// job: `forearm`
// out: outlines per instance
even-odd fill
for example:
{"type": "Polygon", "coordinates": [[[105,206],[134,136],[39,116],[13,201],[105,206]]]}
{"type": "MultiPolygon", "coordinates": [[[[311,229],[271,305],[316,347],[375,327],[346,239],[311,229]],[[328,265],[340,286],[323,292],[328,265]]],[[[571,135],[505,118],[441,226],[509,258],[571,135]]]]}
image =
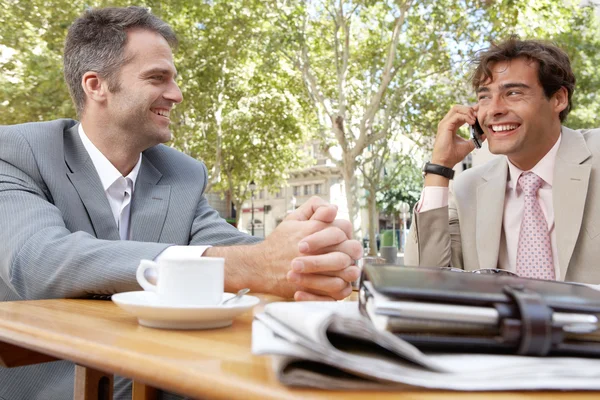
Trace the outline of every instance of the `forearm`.
{"type": "Polygon", "coordinates": [[[409,239],[406,244],[405,261],[405,265],[426,266],[450,266],[451,254],[448,207],[444,207],[421,213],[415,213],[409,234],[409,239]]]}
{"type": "Polygon", "coordinates": [[[445,245],[449,237],[449,198],[448,179],[434,174],[426,174],[426,185],[423,190],[419,202],[415,205],[410,232],[407,240],[404,259],[407,265],[423,265],[428,266],[443,265],[446,258],[445,245]]]}
{"type": "Polygon", "coordinates": [[[83,232],[70,233],[60,228],[45,228],[17,248],[9,248],[7,258],[2,260],[2,278],[21,299],[72,298],[85,297],[95,294],[107,295],[125,291],[140,290],[135,277],[135,272],[141,258],[152,259],[169,245],[165,244],[125,241],[114,241],[100,240],[83,232]]]}
{"type": "Polygon", "coordinates": [[[425,175],[424,184],[425,187],[431,186],[432,187],[448,187],[449,185],[449,179],[443,176],[429,173],[425,175]]]}
{"type": "Polygon", "coordinates": [[[235,292],[242,288],[250,288],[251,292],[262,293],[278,293],[283,286],[287,284],[284,275],[280,276],[272,272],[271,264],[272,260],[268,257],[263,244],[217,247],[211,247],[206,250],[205,256],[214,257],[221,257],[225,259],[225,291],[230,292],[235,292]]]}
{"type": "Polygon", "coordinates": [[[166,244],[102,240],[82,231],[71,232],[65,225],[62,213],[44,198],[36,194],[34,188],[25,188],[16,180],[10,180],[5,177],[4,181],[0,181],[0,240],[2,251],[0,255],[0,277],[12,293],[11,298],[30,299],[83,297],[93,294],[110,294],[122,291],[140,290],[135,278],[135,272],[140,259],[147,258],[152,259],[170,245],[166,244]]]}
{"type": "Polygon", "coordinates": [[[264,239],[243,233],[223,219],[216,210],[211,207],[205,197],[202,196],[196,207],[194,218],[190,232],[189,245],[195,245],[226,246],[251,244],[260,242],[264,239]]]}
{"type": "Polygon", "coordinates": [[[359,274],[359,268],[352,266],[352,261],[362,256],[362,248],[357,241],[348,240],[351,230],[351,224],[335,220],[336,209],[322,204],[323,200],[319,198],[314,198],[289,215],[264,242],[248,246],[213,247],[207,250],[206,256],[217,256],[225,258],[225,286],[227,291],[235,291],[246,286],[255,292],[269,293],[286,298],[292,298],[298,292],[298,299],[309,300],[340,299],[346,297],[351,289],[349,282],[356,280],[359,274]]]}

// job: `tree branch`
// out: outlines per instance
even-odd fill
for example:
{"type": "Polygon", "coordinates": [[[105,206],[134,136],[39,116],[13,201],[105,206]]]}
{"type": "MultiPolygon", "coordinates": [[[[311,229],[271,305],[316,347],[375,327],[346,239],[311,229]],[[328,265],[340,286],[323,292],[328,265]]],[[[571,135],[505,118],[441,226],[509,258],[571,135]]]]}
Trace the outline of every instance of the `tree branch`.
{"type": "MultiPolygon", "coordinates": [[[[223,136],[222,125],[223,120],[222,113],[225,106],[224,95],[225,85],[224,83],[225,77],[221,76],[219,80],[219,85],[220,89],[218,94],[216,103],[217,107],[214,113],[216,128],[216,142],[215,147],[216,155],[214,164],[210,172],[210,178],[205,189],[206,192],[210,192],[212,188],[220,179],[222,160],[222,140],[223,136]]],[[[224,62],[223,70],[226,71],[227,59],[224,62]]]]}
{"type": "MultiPolygon", "coordinates": [[[[336,22],[336,26],[343,26],[344,36],[343,47],[341,53],[342,58],[341,62],[341,66],[338,70],[338,85],[339,107],[339,114],[345,121],[346,117],[346,105],[345,86],[349,60],[350,48],[350,20],[351,14],[345,19],[343,12],[343,1],[339,0],[339,7],[336,22]]],[[[336,54],[337,52],[337,46],[339,42],[337,35],[338,31],[336,29],[336,54]]]]}
{"type": "Polygon", "coordinates": [[[393,31],[388,53],[382,75],[382,79],[377,92],[371,99],[370,103],[360,123],[360,132],[359,137],[352,151],[355,156],[361,153],[367,145],[367,131],[372,124],[373,119],[381,103],[383,97],[391,81],[399,69],[393,69],[393,67],[401,29],[405,21],[407,12],[410,7],[412,0],[406,0],[400,7],[400,15],[395,19],[393,31]]]}
{"type": "Polygon", "coordinates": [[[381,174],[384,169],[386,164],[389,160],[391,152],[391,148],[387,146],[387,142],[383,142],[370,154],[368,158],[364,160],[359,167],[363,174],[363,178],[368,182],[369,186],[375,190],[381,185],[381,174]],[[373,167],[367,172],[367,165],[373,167]]]}

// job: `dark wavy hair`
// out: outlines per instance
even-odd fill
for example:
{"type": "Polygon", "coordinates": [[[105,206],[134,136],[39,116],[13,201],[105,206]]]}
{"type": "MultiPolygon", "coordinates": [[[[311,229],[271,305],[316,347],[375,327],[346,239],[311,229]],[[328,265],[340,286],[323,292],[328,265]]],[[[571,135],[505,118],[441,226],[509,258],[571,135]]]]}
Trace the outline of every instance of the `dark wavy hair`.
{"type": "Polygon", "coordinates": [[[507,40],[498,44],[492,44],[489,48],[478,54],[474,62],[476,66],[472,79],[472,85],[476,91],[482,83],[492,78],[491,65],[503,61],[508,61],[519,58],[525,58],[538,64],[538,78],[546,97],[549,98],[557,92],[561,87],[565,87],[568,93],[568,105],[559,115],[561,122],[565,120],[572,107],[572,96],[575,86],[576,79],[571,67],[570,59],[567,54],[553,43],[535,40],[520,40],[518,36],[513,35],[507,40]]]}

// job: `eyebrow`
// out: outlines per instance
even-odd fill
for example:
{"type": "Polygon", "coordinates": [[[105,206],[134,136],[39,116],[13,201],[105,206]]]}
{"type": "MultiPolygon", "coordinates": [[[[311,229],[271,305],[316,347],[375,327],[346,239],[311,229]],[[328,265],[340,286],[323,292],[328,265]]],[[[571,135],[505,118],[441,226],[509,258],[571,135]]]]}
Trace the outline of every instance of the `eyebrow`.
{"type": "MultiPolygon", "coordinates": [[[[529,89],[530,87],[529,85],[522,83],[507,83],[499,86],[499,90],[503,90],[515,88],[522,88],[529,89]]],[[[490,92],[490,88],[483,86],[485,87],[479,87],[476,91],[476,93],[486,92],[490,92]]]]}
{"type": "MultiPolygon", "coordinates": [[[[142,76],[149,76],[157,74],[166,75],[170,75],[172,71],[168,69],[162,68],[154,68],[149,70],[142,73],[142,76]]],[[[178,76],[177,71],[175,71],[174,76],[175,79],[178,76]]]]}

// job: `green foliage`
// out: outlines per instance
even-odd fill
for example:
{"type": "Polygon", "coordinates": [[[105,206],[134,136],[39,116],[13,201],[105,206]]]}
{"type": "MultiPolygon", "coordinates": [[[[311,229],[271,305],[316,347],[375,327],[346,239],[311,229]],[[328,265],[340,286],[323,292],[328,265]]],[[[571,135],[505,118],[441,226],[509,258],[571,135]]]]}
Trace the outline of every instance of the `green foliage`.
{"type": "Polygon", "coordinates": [[[420,168],[418,164],[410,154],[402,155],[399,159],[395,161],[395,166],[399,165],[400,169],[398,175],[393,177],[384,177],[382,188],[376,195],[378,209],[389,215],[400,215],[400,206],[402,202],[407,203],[411,211],[420,197],[423,184],[423,176],[420,168]]]}
{"type": "Polygon", "coordinates": [[[307,128],[306,105],[297,92],[302,89],[297,76],[266,48],[262,40],[263,32],[268,26],[267,10],[259,0],[230,1],[197,1],[174,0],[166,2],[156,0],[140,1],[72,1],[56,0],[51,2],[40,0],[0,0],[3,12],[0,16],[0,50],[11,57],[0,58],[0,66],[4,73],[0,75],[0,125],[76,116],[62,74],[62,49],[67,30],[74,19],[88,7],[139,5],[147,7],[173,27],[180,39],[180,45],[175,55],[184,102],[172,113],[174,138],[172,145],[205,162],[212,173],[210,186],[217,191],[230,191],[234,202],[241,203],[250,196],[245,187],[252,178],[262,188],[279,187],[287,178],[287,171],[302,164],[302,155],[296,149],[304,140],[307,128]]]}
{"type": "MultiPolygon", "coordinates": [[[[215,191],[229,191],[237,204],[248,198],[247,185],[252,178],[262,188],[278,187],[286,178],[289,170],[302,164],[302,156],[296,148],[311,132],[321,139],[323,149],[343,168],[347,185],[356,185],[354,171],[361,170],[370,193],[382,192],[377,201],[387,211],[395,199],[410,200],[421,173],[403,172],[393,181],[379,179],[383,168],[393,169],[383,158],[377,163],[378,154],[394,137],[403,136],[421,148],[425,159],[440,121],[452,104],[473,102],[474,97],[468,81],[471,66],[467,61],[479,50],[516,32],[522,37],[553,40],[570,54],[577,77],[574,106],[566,124],[573,128],[598,126],[600,82],[600,19],[591,7],[581,7],[578,0],[487,1],[473,0],[372,1],[368,0],[162,0],[133,1],[119,0],[0,0],[0,125],[76,116],[62,77],[62,47],[67,28],[86,7],[136,5],[146,6],[173,26],[182,43],[175,55],[184,101],[173,114],[174,146],[206,163],[211,173],[211,185],[215,191]]],[[[359,203],[349,197],[349,207],[359,203]]]]}
{"type": "Polygon", "coordinates": [[[598,14],[598,8],[589,5],[582,8],[580,0],[567,0],[563,1],[547,0],[537,0],[533,2],[517,2],[510,0],[494,1],[486,10],[486,17],[490,22],[491,28],[486,40],[500,40],[511,34],[516,34],[523,38],[528,38],[552,41],[569,54],[577,80],[576,87],[573,98],[573,108],[566,122],[569,127],[576,129],[598,127],[599,121],[598,116],[600,112],[600,75],[596,72],[600,61],[600,18],[598,14]],[[512,18],[505,18],[508,14],[512,18]]]}
{"type": "Polygon", "coordinates": [[[67,28],[76,15],[83,9],[82,2],[73,2],[61,1],[56,8],[47,6],[43,1],[28,1],[0,0],[0,66],[0,124],[11,124],[29,121],[36,121],[59,117],[74,117],[75,113],[67,90],[62,79],[62,45],[67,28]]]}
{"type": "Polygon", "coordinates": [[[253,179],[260,188],[279,187],[287,178],[287,173],[291,168],[300,166],[302,154],[296,150],[306,137],[305,106],[297,92],[301,89],[298,79],[274,54],[269,52],[263,40],[268,25],[267,10],[261,1],[245,0],[246,1],[184,2],[168,10],[162,9],[169,17],[162,16],[180,33],[181,43],[176,61],[181,77],[185,101],[178,109],[174,145],[193,156],[202,159],[210,169],[213,190],[232,193],[234,203],[240,203],[249,198],[248,183],[253,179]]]}

